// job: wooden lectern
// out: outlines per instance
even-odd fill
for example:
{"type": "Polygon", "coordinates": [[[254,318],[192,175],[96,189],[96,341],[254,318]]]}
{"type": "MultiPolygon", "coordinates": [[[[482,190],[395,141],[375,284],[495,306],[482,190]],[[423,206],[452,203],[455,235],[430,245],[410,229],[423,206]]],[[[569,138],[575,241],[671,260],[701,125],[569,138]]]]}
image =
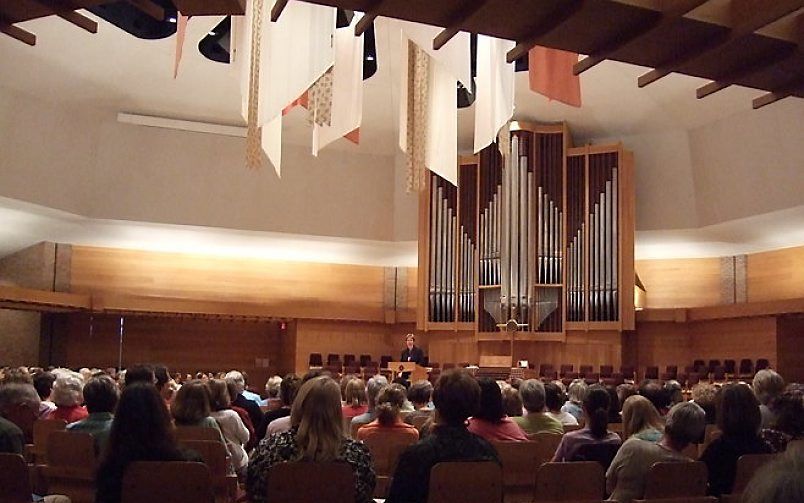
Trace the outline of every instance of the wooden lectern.
{"type": "Polygon", "coordinates": [[[428,369],[418,365],[414,362],[392,362],[394,361],[388,363],[388,369],[392,371],[394,378],[398,377],[400,373],[407,372],[411,373],[409,379],[411,383],[421,380],[428,380],[428,369]]]}

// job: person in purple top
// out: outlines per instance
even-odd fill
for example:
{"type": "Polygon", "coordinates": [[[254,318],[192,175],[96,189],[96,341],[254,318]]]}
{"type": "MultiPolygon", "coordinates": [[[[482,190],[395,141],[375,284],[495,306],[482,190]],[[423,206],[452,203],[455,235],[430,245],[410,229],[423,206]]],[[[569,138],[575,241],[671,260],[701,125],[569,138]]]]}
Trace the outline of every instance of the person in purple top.
{"type": "Polygon", "coordinates": [[[579,449],[588,444],[607,444],[618,446],[622,443],[619,435],[607,429],[609,416],[610,398],[609,394],[603,386],[595,385],[589,387],[582,405],[583,411],[586,421],[584,428],[564,434],[552,460],[554,462],[573,461],[579,449]]]}

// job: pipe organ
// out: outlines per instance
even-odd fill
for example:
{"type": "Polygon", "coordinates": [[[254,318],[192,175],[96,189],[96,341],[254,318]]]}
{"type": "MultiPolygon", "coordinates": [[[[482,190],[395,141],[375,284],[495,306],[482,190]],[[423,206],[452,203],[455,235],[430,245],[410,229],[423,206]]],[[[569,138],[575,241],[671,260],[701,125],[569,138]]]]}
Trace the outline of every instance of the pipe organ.
{"type": "Polygon", "coordinates": [[[567,330],[624,330],[633,328],[633,286],[634,200],[632,154],[618,145],[572,147],[567,125],[539,125],[515,122],[510,125],[510,137],[458,162],[458,188],[433,173],[420,199],[420,285],[427,285],[421,291],[418,327],[425,330],[475,330],[480,340],[497,340],[498,325],[514,318],[521,326],[521,340],[563,340],[567,330]]]}

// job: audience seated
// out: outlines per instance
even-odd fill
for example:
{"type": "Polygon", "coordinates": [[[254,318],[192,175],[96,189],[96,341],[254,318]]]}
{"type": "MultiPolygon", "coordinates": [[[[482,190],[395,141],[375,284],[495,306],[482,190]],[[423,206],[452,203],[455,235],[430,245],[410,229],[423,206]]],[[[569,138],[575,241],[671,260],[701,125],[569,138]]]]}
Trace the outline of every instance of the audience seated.
{"type": "Polygon", "coordinates": [[[787,390],[773,402],[773,408],[775,415],[775,421],[772,427],[762,429],[760,435],[769,445],[773,452],[781,452],[785,450],[789,442],[804,437],[804,395],[799,391],[787,390]]]}
{"type": "Polygon", "coordinates": [[[752,383],[753,391],[760,405],[761,419],[761,428],[769,428],[774,425],[776,418],[776,411],[774,405],[775,400],[781,395],[785,387],[784,379],[778,373],[771,369],[764,369],[758,371],[755,375],[752,383]]]}
{"type": "Polygon", "coordinates": [[[608,411],[610,404],[610,396],[604,387],[599,385],[591,385],[587,391],[583,403],[583,412],[586,420],[584,428],[564,434],[553,458],[552,462],[572,461],[578,449],[587,444],[609,444],[620,445],[621,441],[619,435],[608,430],[608,411]]]}
{"type": "Polygon", "coordinates": [[[178,388],[175,382],[171,379],[167,366],[159,364],[153,366],[155,385],[158,391],[168,406],[174,398],[178,388]]]}
{"type": "Polygon", "coordinates": [[[564,430],[561,422],[544,412],[546,399],[545,388],[541,381],[534,379],[529,379],[524,381],[520,385],[519,392],[521,396],[523,405],[527,412],[525,416],[514,417],[513,419],[526,434],[533,434],[542,432],[559,434],[563,434],[564,430]]]}
{"type": "Polygon", "coordinates": [[[376,410],[375,412],[376,399],[381,389],[389,384],[386,377],[381,375],[375,375],[369,379],[366,387],[368,406],[367,411],[364,413],[354,417],[351,422],[352,425],[365,425],[376,419],[376,410]]]}
{"type": "Polygon", "coordinates": [[[251,437],[249,431],[238,414],[231,409],[231,400],[225,380],[221,379],[213,379],[208,381],[207,386],[209,390],[210,398],[211,415],[219,425],[229,452],[235,473],[243,473],[248,463],[248,457],[245,447],[251,437]]]}
{"type": "Polygon", "coordinates": [[[492,378],[482,378],[477,381],[481,390],[480,407],[474,416],[469,419],[468,431],[482,437],[488,441],[528,441],[526,434],[519,425],[505,415],[500,387],[492,378]]]}
{"type": "Polygon", "coordinates": [[[57,377],[52,372],[46,371],[36,373],[33,377],[33,384],[40,398],[40,410],[39,417],[42,418],[48,417],[50,413],[56,409],[56,405],[50,399],[53,385],[57,377]]]}
{"type": "Polygon", "coordinates": [[[90,378],[83,390],[83,395],[89,415],[85,419],[68,424],[66,428],[69,431],[89,433],[94,437],[96,453],[100,454],[106,446],[113,421],[113,415],[119,396],[117,386],[113,379],[106,374],[90,378]]]}
{"type": "MultiPolygon", "coordinates": [[[[261,424],[263,414],[258,403],[252,399],[254,394],[245,390],[246,382],[242,373],[236,370],[232,370],[225,374],[225,380],[234,384],[237,394],[232,400],[232,405],[239,407],[247,411],[253,425],[257,425],[261,424]],[[247,397],[252,395],[252,398],[247,397]]],[[[256,399],[259,400],[258,394],[256,399]]]]}
{"type": "Polygon", "coordinates": [[[706,413],[706,420],[707,424],[716,424],[716,403],[717,389],[714,385],[707,383],[699,383],[692,387],[691,395],[692,401],[702,407],[706,413]]]}
{"type": "Polygon", "coordinates": [[[583,416],[583,410],[582,405],[587,390],[587,386],[584,380],[580,379],[575,379],[569,386],[567,391],[568,399],[562,407],[560,411],[570,413],[579,423],[583,416]]]}
{"type": "Polygon", "coordinates": [[[646,398],[640,395],[633,395],[626,400],[623,409],[622,417],[623,419],[623,439],[626,440],[632,437],[651,442],[657,442],[662,438],[664,426],[661,419],[652,403],[646,398]]]}
{"type": "Polygon", "coordinates": [[[0,452],[16,454],[23,454],[25,443],[32,443],[33,431],[33,424],[38,417],[40,405],[40,399],[33,385],[19,382],[5,381],[0,386],[0,452]]]}
{"type": "Polygon", "coordinates": [[[557,383],[551,382],[545,384],[545,403],[547,410],[546,414],[562,423],[563,426],[569,425],[571,426],[578,425],[578,419],[570,413],[561,410],[563,405],[566,401],[562,388],[557,383]]]}
{"type": "Polygon", "coordinates": [[[153,367],[149,365],[135,365],[123,370],[122,381],[124,386],[132,384],[136,382],[142,382],[150,384],[156,384],[156,378],[153,367]]]}
{"type": "MultiPolygon", "coordinates": [[[[252,423],[247,411],[240,407],[236,406],[230,403],[230,409],[237,413],[241,420],[248,430],[250,435],[249,441],[245,448],[249,451],[254,447],[261,438],[258,438],[256,434],[255,427],[252,423]]],[[[230,398],[237,395],[237,389],[233,382],[228,382],[224,380],[226,384],[228,393],[230,398]]]]}
{"type": "Polygon", "coordinates": [[[430,418],[432,415],[432,406],[431,402],[433,389],[432,383],[427,380],[422,380],[414,382],[408,390],[408,400],[412,403],[414,410],[405,417],[404,421],[409,424],[415,424],[416,418],[430,418]]]}
{"type": "Polygon", "coordinates": [[[264,405],[268,407],[269,410],[273,410],[281,407],[282,403],[279,395],[282,378],[277,375],[273,375],[266,381],[265,388],[266,398],[264,401],[264,405]]]}
{"type": "Polygon", "coordinates": [[[167,407],[155,387],[151,384],[143,382],[128,383],[122,393],[117,406],[106,449],[101,459],[96,480],[96,503],[119,503],[121,499],[121,487],[123,476],[128,465],[135,461],[202,461],[197,453],[181,450],[176,443],[167,407]]]}
{"type": "Polygon", "coordinates": [[[670,400],[661,384],[655,380],[643,380],[638,389],[638,394],[645,397],[653,404],[660,416],[664,416],[667,412],[669,408],[670,400]]]}
{"type": "MultiPolygon", "coordinates": [[[[666,424],[661,439],[657,442],[643,440],[634,435],[623,444],[612,462],[606,474],[607,491],[611,493],[610,500],[622,503],[629,503],[634,499],[639,499],[644,496],[646,475],[653,463],[672,461],[693,461],[681,453],[690,443],[698,440],[703,434],[705,426],[705,413],[702,408],[691,402],[681,402],[672,407],[666,418],[666,424]]],[[[656,413],[654,408],[643,396],[631,396],[626,401],[626,411],[641,403],[640,408],[648,407],[656,413]]]]}
{"type": "Polygon", "coordinates": [[[638,393],[632,384],[618,384],[616,388],[617,393],[620,404],[624,404],[628,397],[629,397],[634,395],[638,393]]]}
{"type": "Polygon", "coordinates": [[[300,387],[291,412],[291,430],[263,439],[255,450],[247,469],[246,488],[251,503],[260,503],[266,501],[267,476],[269,468],[278,463],[300,461],[314,462],[345,461],[354,469],[356,486],[355,497],[356,502],[363,503],[371,501],[376,480],[369,451],[364,444],[347,438],[344,435],[339,385],[329,376],[318,376],[307,381],[300,387]]]}
{"type": "Polygon", "coordinates": [[[664,390],[668,400],[669,400],[669,407],[671,407],[677,403],[684,401],[684,398],[681,384],[676,380],[667,380],[664,385],[664,390]]]}
{"type": "Polygon", "coordinates": [[[239,373],[242,378],[243,382],[243,388],[242,395],[247,399],[253,402],[258,406],[263,405],[263,400],[261,396],[257,393],[249,389],[248,374],[244,371],[238,371],[232,370],[224,376],[218,376],[218,378],[225,378],[231,376],[236,382],[238,379],[235,373],[239,373]]]}
{"type": "Polygon", "coordinates": [[[84,399],[82,394],[83,386],[83,381],[79,374],[72,373],[68,375],[59,376],[54,383],[51,397],[57,408],[46,417],[49,419],[59,419],[70,423],[84,419],[88,416],[88,411],[82,404],[84,399]]]}
{"type": "Polygon", "coordinates": [[[280,384],[280,399],[282,403],[281,407],[273,410],[266,412],[261,422],[256,430],[257,442],[266,436],[266,432],[269,425],[274,420],[290,416],[291,408],[300,384],[300,379],[293,374],[287,374],[280,384]]]}
{"type": "Polygon", "coordinates": [[[519,392],[519,387],[521,386],[521,382],[516,382],[516,386],[506,383],[501,384],[501,389],[503,404],[503,409],[506,415],[512,418],[523,416],[525,412],[523,407],[522,398],[519,392]]]}
{"type": "Polygon", "coordinates": [[[431,468],[440,462],[461,461],[493,461],[499,464],[499,459],[495,450],[487,441],[469,432],[466,426],[467,418],[477,414],[480,404],[481,391],[478,382],[463,369],[451,369],[442,373],[434,388],[433,397],[435,408],[435,424],[429,435],[403,452],[398,463],[386,503],[423,503],[427,502],[431,468]]]}
{"type": "Polygon", "coordinates": [[[709,481],[708,486],[708,493],[713,496],[730,493],[734,482],[738,457],[747,454],[771,453],[771,448],[758,436],[761,420],[759,404],[750,387],[741,383],[724,385],[718,396],[717,423],[722,435],[710,443],[700,458],[707,465],[709,481]]]}
{"type": "Polygon", "coordinates": [[[741,498],[742,503],[799,503],[804,501],[804,456],[804,450],[792,450],[787,452],[760,468],[748,484],[741,498]]]}
{"type": "Polygon", "coordinates": [[[357,430],[357,439],[362,441],[375,436],[382,436],[388,434],[409,436],[415,441],[419,439],[419,434],[415,427],[402,421],[400,417],[400,412],[406,400],[405,388],[401,385],[394,383],[382,389],[378,394],[375,409],[377,418],[369,424],[363,426],[357,430]]]}
{"type": "Polygon", "coordinates": [[[366,413],[368,410],[365,382],[361,379],[354,377],[347,382],[344,393],[344,404],[342,408],[343,417],[351,421],[352,418],[366,413]]]}

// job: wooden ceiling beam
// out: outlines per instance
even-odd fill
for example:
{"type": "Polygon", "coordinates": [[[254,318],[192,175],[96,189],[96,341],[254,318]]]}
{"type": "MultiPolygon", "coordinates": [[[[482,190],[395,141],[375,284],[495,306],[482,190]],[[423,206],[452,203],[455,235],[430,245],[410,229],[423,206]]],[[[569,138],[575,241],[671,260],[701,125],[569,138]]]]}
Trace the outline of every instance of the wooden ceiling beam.
{"type": "Polygon", "coordinates": [[[454,15],[451,21],[446,28],[435,37],[433,41],[433,49],[438,50],[442,47],[458,33],[462,30],[458,27],[463,24],[477,12],[486,2],[486,0],[475,0],[468,6],[462,7],[460,11],[454,15]]]}
{"type": "Polygon", "coordinates": [[[526,55],[530,49],[537,45],[539,39],[556,29],[584,6],[585,0],[567,0],[545,17],[529,31],[527,38],[523,41],[518,41],[516,46],[507,53],[506,59],[508,63],[512,63],[518,59],[526,55]]]}
{"type": "Polygon", "coordinates": [[[125,0],[130,4],[137,8],[146,14],[158,21],[163,21],[165,16],[164,8],[150,0],[125,0]]]}
{"type": "Polygon", "coordinates": [[[363,17],[359,20],[355,27],[355,36],[361,36],[372,24],[378,15],[381,7],[385,0],[376,0],[369,9],[365,12],[363,17]]]}
{"type": "Polygon", "coordinates": [[[629,31],[622,33],[585,58],[576,63],[573,67],[573,73],[577,75],[593,67],[606,59],[616,51],[656,30],[672,25],[685,15],[709,0],[679,0],[670,3],[669,7],[662,11],[660,15],[652,21],[633,28],[629,31]]]}
{"type": "Polygon", "coordinates": [[[662,78],[675,70],[682,65],[695,60],[718,48],[725,46],[758,30],[804,7],[804,0],[732,0],[730,4],[731,22],[731,29],[727,34],[712,38],[697,46],[689,49],[680,55],[650,71],[638,78],[638,87],[644,87],[662,78]]]}
{"type": "Polygon", "coordinates": [[[799,51],[804,51],[804,14],[800,14],[795,19],[796,30],[795,39],[798,47],[792,46],[769,57],[753,63],[745,65],[737,69],[725,76],[696,89],[696,98],[701,99],[721,90],[726,88],[740,80],[762,71],[766,69],[767,67],[781,63],[798,56],[799,51]]]}
{"type": "Polygon", "coordinates": [[[772,103],[794,95],[804,93],[804,73],[788,85],[781,89],[768,93],[756,98],[752,102],[752,108],[756,110],[772,103]]]}
{"type": "Polygon", "coordinates": [[[290,0],[277,0],[273,6],[271,12],[271,21],[274,22],[278,21],[278,19],[290,0]]]}
{"type": "Polygon", "coordinates": [[[81,7],[71,0],[34,0],[39,4],[53,10],[57,16],[86,31],[92,33],[97,33],[97,23],[93,20],[75,11],[81,7]]]}
{"type": "Polygon", "coordinates": [[[5,21],[6,20],[0,19],[0,32],[1,32],[17,40],[30,46],[34,46],[36,43],[36,35],[5,21]]]}

